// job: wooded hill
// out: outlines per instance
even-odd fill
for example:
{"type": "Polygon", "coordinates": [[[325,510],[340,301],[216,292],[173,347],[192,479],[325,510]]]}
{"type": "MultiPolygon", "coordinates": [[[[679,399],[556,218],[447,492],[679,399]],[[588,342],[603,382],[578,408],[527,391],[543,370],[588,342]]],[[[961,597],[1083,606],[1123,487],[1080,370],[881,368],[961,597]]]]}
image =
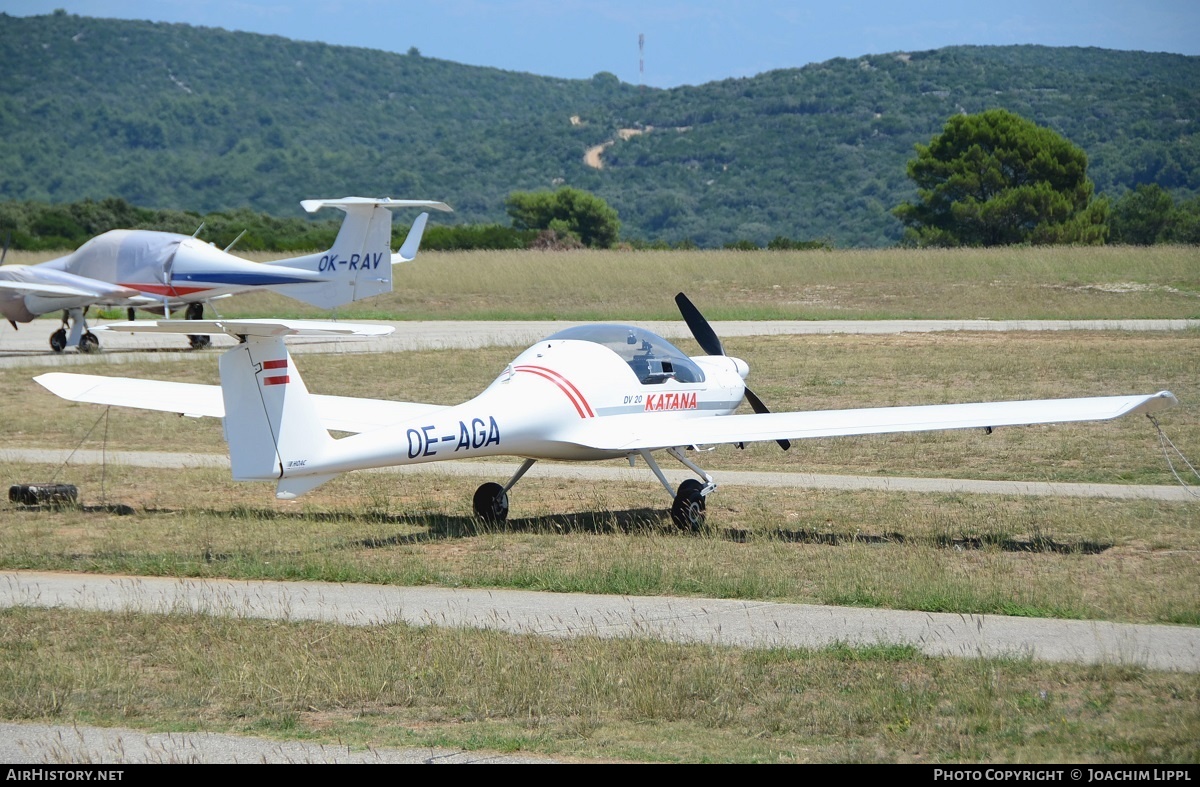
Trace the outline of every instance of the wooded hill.
{"type": "Polygon", "coordinates": [[[435,221],[508,223],[502,200],[510,193],[568,185],[597,193],[620,213],[623,237],[714,246],[744,238],[763,245],[776,236],[829,240],[839,247],[892,245],[902,226],[888,211],[916,193],[904,165],[954,114],[1001,107],[1052,128],[1086,151],[1097,190],[1115,199],[1139,183],[1158,183],[1180,200],[1200,195],[1200,57],[1081,48],[961,47],[840,59],[743,78],[664,90],[627,85],[606,72],[584,81],[549,78],[428,58],[182,25],[89,18],[57,13],[38,17],[0,16],[0,200],[72,201],[117,196],[144,207],[210,211],[246,207],[284,217],[301,216],[300,199],[351,195],[443,199],[457,210],[435,221]],[[584,162],[585,151],[609,142],[596,169],[584,162]]]}

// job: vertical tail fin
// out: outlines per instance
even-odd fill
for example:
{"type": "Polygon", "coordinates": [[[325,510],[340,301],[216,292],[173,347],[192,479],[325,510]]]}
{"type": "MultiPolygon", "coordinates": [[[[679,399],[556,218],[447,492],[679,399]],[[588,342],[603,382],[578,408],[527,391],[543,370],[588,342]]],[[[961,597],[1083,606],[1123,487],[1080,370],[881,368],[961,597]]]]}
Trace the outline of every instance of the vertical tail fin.
{"type": "Polygon", "coordinates": [[[334,441],[321,424],[309,393],[280,336],[248,336],[246,341],[221,356],[219,366],[225,412],[224,423],[225,437],[229,446],[232,474],[235,480],[278,480],[277,497],[290,499],[329,480],[334,475],[313,475],[285,478],[286,470],[295,471],[317,461],[334,441]]]}
{"type": "Polygon", "coordinates": [[[327,277],[327,281],[309,284],[288,284],[270,288],[280,293],[321,308],[333,308],[358,300],[389,292],[392,288],[392,263],[411,261],[415,257],[428,219],[428,213],[422,213],[414,222],[399,254],[391,252],[392,209],[407,207],[423,207],[446,211],[452,210],[445,203],[422,200],[400,200],[348,197],[334,200],[305,200],[300,204],[310,213],[325,207],[341,209],[346,215],[332,248],[325,252],[269,263],[315,271],[327,277]]]}

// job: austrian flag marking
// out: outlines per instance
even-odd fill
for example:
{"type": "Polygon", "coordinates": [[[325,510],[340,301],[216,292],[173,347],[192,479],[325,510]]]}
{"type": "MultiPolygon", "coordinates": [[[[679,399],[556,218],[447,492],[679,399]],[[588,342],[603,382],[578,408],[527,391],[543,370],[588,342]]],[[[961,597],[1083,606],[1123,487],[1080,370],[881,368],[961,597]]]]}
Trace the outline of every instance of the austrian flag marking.
{"type": "Polygon", "coordinates": [[[693,410],[697,408],[697,393],[672,393],[652,394],[646,395],[644,411],[693,410]]]}
{"type": "MultiPolygon", "coordinates": [[[[290,376],[286,374],[264,377],[262,381],[262,385],[278,385],[290,383],[290,376]]],[[[266,361],[262,364],[262,370],[283,369],[287,369],[288,363],[286,359],[266,361]]]]}

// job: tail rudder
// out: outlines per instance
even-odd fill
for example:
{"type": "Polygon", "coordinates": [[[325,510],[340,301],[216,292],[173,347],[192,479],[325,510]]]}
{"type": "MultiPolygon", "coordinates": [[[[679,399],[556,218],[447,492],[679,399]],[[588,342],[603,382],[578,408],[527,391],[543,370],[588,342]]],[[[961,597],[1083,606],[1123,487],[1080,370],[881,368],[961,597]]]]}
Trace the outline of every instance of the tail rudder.
{"type": "Polygon", "coordinates": [[[389,292],[392,288],[391,264],[409,261],[415,258],[428,217],[428,213],[422,213],[415,221],[399,253],[394,255],[391,250],[392,210],[405,207],[424,207],[447,211],[451,210],[445,203],[422,200],[400,200],[349,197],[336,200],[306,200],[301,203],[307,212],[314,212],[327,206],[342,210],[346,215],[333,245],[328,251],[273,263],[315,271],[327,277],[327,281],[313,284],[285,285],[270,288],[282,294],[321,308],[333,308],[358,300],[389,292]]]}
{"type": "Polygon", "coordinates": [[[270,480],[278,482],[277,497],[289,499],[318,486],[336,475],[307,475],[304,468],[317,465],[334,441],[321,424],[311,397],[280,336],[247,336],[246,341],[222,355],[219,364],[224,410],[225,438],[229,447],[232,472],[234,480],[270,480]]]}

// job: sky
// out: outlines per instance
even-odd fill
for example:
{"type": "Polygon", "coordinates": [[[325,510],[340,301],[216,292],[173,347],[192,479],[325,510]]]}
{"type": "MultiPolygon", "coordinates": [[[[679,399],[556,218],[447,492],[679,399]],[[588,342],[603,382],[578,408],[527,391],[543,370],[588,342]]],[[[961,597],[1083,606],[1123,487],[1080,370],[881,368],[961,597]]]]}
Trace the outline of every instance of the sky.
{"type": "Polygon", "coordinates": [[[853,2],[793,0],[461,0],[49,0],[0,0],[0,11],[13,16],[45,15],[59,8],[81,16],[173,22],[282,36],[287,38],[399,52],[416,47],[424,56],[545,76],[583,79],[606,70],[628,83],[662,88],[752,76],[768,70],[797,67],[834,58],[932,49],[953,45],[1042,44],[1200,55],[1200,3],[1195,0],[926,0],[916,3],[876,0],[853,2]]]}

